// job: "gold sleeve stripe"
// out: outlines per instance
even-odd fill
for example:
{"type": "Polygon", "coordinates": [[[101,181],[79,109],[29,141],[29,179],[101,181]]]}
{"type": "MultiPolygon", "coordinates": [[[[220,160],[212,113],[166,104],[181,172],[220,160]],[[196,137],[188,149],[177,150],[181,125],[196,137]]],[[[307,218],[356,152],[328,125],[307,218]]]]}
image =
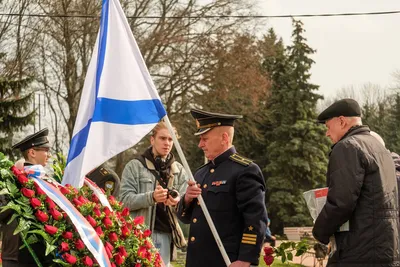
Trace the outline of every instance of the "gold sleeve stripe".
{"type": "Polygon", "coordinates": [[[252,237],[256,238],[258,236],[255,234],[249,234],[245,233],[244,232],[243,237],[252,237]]]}
{"type": "Polygon", "coordinates": [[[256,242],[254,241],[255,242],[242,240],[242,243],[247,244],[256,245],[256,242]]]}
{"type": "Polygon", "coordinates": [[[242,240],[243,242],[243,240],[250,241],[256,241],[256,238],[249,238],[243,237],[242,240]]]}

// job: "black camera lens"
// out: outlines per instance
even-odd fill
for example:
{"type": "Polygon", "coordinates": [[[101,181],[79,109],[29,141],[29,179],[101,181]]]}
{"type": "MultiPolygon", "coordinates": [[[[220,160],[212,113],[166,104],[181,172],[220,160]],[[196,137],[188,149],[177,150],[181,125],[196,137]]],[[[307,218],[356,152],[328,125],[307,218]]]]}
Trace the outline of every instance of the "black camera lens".
{"type": "Polygon", "coordinates": [[[178,192],[176,190],[172,189],[168,189],[168,196],[169,194],[172,198],[176,198],[178,196],[178,192]]]}

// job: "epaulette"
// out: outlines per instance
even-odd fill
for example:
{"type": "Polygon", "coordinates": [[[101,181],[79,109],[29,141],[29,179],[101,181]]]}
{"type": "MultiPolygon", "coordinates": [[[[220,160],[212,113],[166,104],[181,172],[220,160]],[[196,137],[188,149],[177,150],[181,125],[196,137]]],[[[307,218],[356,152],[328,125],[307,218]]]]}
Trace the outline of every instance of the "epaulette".
{"type": "Polygon", "coordinates": [[[232,154],[229,158],[233,161],[238,163],[244,166],[249,166],[253,161],[253,160],[246,158],[236,153],[234,154],[232,154]]]}

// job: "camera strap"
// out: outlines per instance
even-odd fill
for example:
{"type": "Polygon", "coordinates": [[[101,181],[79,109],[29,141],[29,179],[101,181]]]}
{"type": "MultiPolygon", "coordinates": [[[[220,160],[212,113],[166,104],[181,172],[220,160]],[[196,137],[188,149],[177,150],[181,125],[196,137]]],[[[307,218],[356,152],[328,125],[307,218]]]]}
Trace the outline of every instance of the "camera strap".
{"type": "MultiPolygon", "coordinates": [[[[181,228],[171,207],[167,206],[166,207],[166,211],[168,216],[168,220],[172,230],[172,240],[174,244],[176,247],[181,249],[187,247],[187,243],[185,239],[181,228]]],[[[159,173],[157,170],[153,169],[149,169],[146,163],[146,158],[142,155],[141,155],[137,157],[137,160],[142,163],[143,166],[152,173],[159,184],[164,188],[168,188],[168,184],[161,178],[159,173]]]]}
{"type": "Polygon", "coordinates": [[[151,172],[159,184],[165,189],[169,188],[168,187],[167,181],[166,181],[163,179],[161,177],[158,171],[157,170],[148,168],[145,157],[142,155],[141,155],[137,157],[137,160],[139,160],[145,168],[151,172]]]}

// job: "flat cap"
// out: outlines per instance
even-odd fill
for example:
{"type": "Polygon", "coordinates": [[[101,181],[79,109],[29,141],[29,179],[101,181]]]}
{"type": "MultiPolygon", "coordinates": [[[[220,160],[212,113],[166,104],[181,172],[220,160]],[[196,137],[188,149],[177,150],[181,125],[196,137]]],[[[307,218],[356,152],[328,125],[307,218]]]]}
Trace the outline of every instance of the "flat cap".
{"type": "Polygon", "coordinates": [[[215,127],[222,126],[234,126],[234,122],[235,120],[243,117],[242,115],[235,115],[216,113],[201,110],[197,109],[192,109],[191,114],[196,121],[197,131],[194,135],[200,135],[205,133],[215,127]]]}
{"type": "Polygon", "coordinates": [[[322,112],[319,115],[317,119],[319,123],[324,123],[328,120],[332,118],[341,116],[348,117],[360,117],[361,115],[361,109],[357,101],[353,100],[355,99],[346,98],[335,102],[327,108],[322,112]]]}
{"type": "Polygon", "coordinates": [[[22,152],[28,149],[35,147],[39,147],[48,148],[50,147],[49,142],[47,137],[48,135],[48,130],[49,129],[45,128],[33,134],[28,136],[21,141],[16,144],[12,145],[12,149],[18,149],[22,152]]]}

